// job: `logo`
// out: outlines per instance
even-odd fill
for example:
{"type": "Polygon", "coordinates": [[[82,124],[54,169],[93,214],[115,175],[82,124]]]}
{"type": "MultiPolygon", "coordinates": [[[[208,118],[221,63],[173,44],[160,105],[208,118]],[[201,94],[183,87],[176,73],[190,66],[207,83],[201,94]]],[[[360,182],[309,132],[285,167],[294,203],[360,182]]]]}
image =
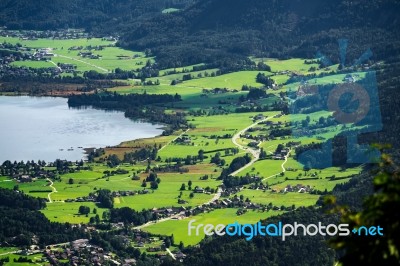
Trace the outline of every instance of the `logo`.
{"type": "MultiPolygon", "coordinates": [[[[305,151],[298,155],[298,161],[307,167],[320,169],[332,166],[332,157],[333,149],[332,144],[333,136],[344,136],[347,140],[347,163],[356,163],[361,164],[375,162],[380,156],[379,152],[368,145],[358,143],[358,136],[363,133],[377,132],[382,129],[382,125],[376,78],[376,72],[363,65],[372,55],[371,50],[367,50],[352,66],[345,68],[347,47],[347,40],[339,40],[340,61],[341,71],[337,74],[323,72],[317,76],[307,77],[303,76],[296,80],[295,86],[288,85],[289,111],[292,118],[291,125],[293,138],[304,138],[317,137],[322,140],[321,148],[305,151]],[[325,126],[325,130],[335,131],[335,134],[321,134],[322,129],[311,122],[309,117],[303,124],[294,119],[300,115],[306,116],[317,112],[325,115],[323,121],[330,120],[325,126]]],[[[318,58],[324,67],[329,67],[333,63],[325,56],[319,53],[318,58]]]]}
{"type": "Polygon", "coordinates": [[[372,226],[368,227],[364,226],[350,230],[349,224],[341,224],[337,225],[333,224],[324,225],[320,222],[317,224],[307,224],[307,225],[296,222],[292,224],[284,224],[281,222],[275,223],[263,224],[260,222],[253,224],[240,224],[236,222],[227,225],[219,224],[215,226],[212,224],[202,224],[192,225],[197,221],[193,219],[188,222],[188,236],[194,235],[198,236],[203,234],[209,236],[215,235],[220,236],[228,235],[229,236],[243,236],[248,241],[252,240],[255,236],[272,237],[280,237],[283,242],[289,237],[298,236],[314,236],[318,235],[323,236],[348,236],[352,234],[358,236],[383,236],[383,228],[379,226],[372,226]]]}

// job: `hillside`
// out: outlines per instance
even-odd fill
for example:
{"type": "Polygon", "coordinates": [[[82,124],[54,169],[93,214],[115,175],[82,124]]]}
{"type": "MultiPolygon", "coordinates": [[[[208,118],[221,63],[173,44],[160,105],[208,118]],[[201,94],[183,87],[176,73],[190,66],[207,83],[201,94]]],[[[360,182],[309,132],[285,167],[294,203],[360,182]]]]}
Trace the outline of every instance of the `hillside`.
{"type": "Polygon", "coordinates": [[[260,56],[285,58],[294,56],[311,58],[316,56],[317,51],[322,50],[334,61],[338,61],[337,47],[333,45],[340,38],[349,38],[348,63],[357,58],[369,47],[379,59],[384,57],[390,42],[392,47],[398,47],[399,19],[400,3],[394,0],[354,1],[341,0],[327,1],[306,0],[286,1],[269,0],[265,1],[221,0],[196,1],[192,0],[170,1],[164,0],[138,1],[94,0],[88,1],[76,0],[67,2],[58,0],[47,3],[46,1],[6,0],[0,3],[0,25],[4,25],[11,29],[40,29],[83,28],[94,33],[120,35],[121,39],[119,44],[123,47],[143,50],[149,47],[157,57],[160,65],[164,67],[182,66],[202,62],[214,62],[228,58],[242,60],[242,56],[255,55],[260,56]],[[178,8],[181,12],[161,13],[165,8],[178,8]]]}
{"type": "Polygon", "coordinates": [[[127,21],[134,22],[155,16],[166,8],[183,8],[194,1],[191,0],[180,0],[176,1],[162,0],[151,0],[147,1],[133,0],[126,1],[108,0],[96,0],[86,1],[80,0],[64,1],[60,0],[50,1],[45,1],[41,0],[37,1],[20,0],[16,1],[6,0],[0,2],[0,25],[16,30],[23,29],[48,30],[53,30],[63,28],[84,28],[90,31],[105,33],[115,33],[115,25],[122,25],[127,21]]]}
{"type": "Polygon", "coordinates": [[[349,55],[352,59],[357,58],[368,48],[372,48],[375,54],[381,57],[384,52],[386,44],[397,41],[399,19],[397,15],[400,8],[398,1],[354,1],[350,2],[341,0],[329,1],[315,1],[311,0],[303,1],[226,1],[207,0],[202,1],[182,12],[157,17],[149,20],[137,26],[133,25],[126,31],[122,35],[121,45],[137,49],[152,48],[161,62],[171,66],[178,64],[191,64],[197,61],[209,62],[226,55],[247,55],[251,54],[267,57],[289,57],[293,56],[314,57],[317,51],[321,49],[328,55],[332,55],[334,61],[338,61],[337,47],[331,45],[341,38],[346,38],[350,40],[349,55]]]}

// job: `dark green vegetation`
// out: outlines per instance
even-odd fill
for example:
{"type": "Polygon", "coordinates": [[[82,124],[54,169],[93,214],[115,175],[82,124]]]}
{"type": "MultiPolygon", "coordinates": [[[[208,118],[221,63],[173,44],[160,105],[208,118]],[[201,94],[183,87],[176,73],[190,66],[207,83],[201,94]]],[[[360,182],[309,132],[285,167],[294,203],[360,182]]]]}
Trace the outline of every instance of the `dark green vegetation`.
{"type": "Polygon", "coordinates": [[[2,243],[7,242],[12,245],[22,247],[26,247],[32,245],[32,239],[34,235],[36,235],[38,244],[42,246],[51,244],[67,242],[86,236],[82,229],[81,230],[68,224],[53,223],[48,220],[39,210],[45,207],[44,200],[35,198],[10,190],[0,188],[0,240],[2,243]]]}
{"type": "Polygon", "coordinates": [[[42,8],[30,1],[19,0],[17,1],[2,1],[0,8],[3,12],[0,17],[0,23],[12,29],[54,29],[70,27],[82,28],[102,34],[121,33],[120,46],[149,51],[157,56],[159,65],[166,67],[177,67],[199,63],[209,63],[216,66],[232,68],[238,64],[245,66],[251,63],[242,56],[251,54],[261,56],[286,58],[292,56],[311,58],[316,56],[317,51],[324,51],[334,62],[338,62],[337,51],[331,42],[340,38],[347,38],[352,42],[348,55],[348,63],[358,58],[367,48],[372,48],[378,59],[388,55],[388,48],[398,46],[399,23],[396,18],[400,7],[398,1],[390,0],[382,1],[352,1],[336,0],[327,2],[314,0],[300,1],[217,0],[197,1],[172,1],[178,7],[190,6],[183,11],[166,14],[160,12],[166,7],[172,7],[169,1],[156,0],[143,2],[139,1],[74,1],[67,3],[59,0],[44,4],[42,8]],[[230,12],[225,12],[228,5],[230,12]]]}
{"type": "Polygon", "coordinates": [[[96,0],[92,1],[76,0],[68,2],[58,0],[50,2],[40,1],[35,3],[27,0],[21,1],[9,1],[7,0],[0,3],[0,10],[2,10],[0,17],[0,24],[4,25],[11,29],[20,29],[51,30],[63,28],[85,28],[91,31],[98,31],[102,28],[106,27],[108,31],[114,32],[115,25],[121,25],[126,21],[136,21],[150,18],[162,12],[165,8],[184,8],[194,0],[152,0],[144,2],[139,0],[126,1],[108,0],[96,0]]]}

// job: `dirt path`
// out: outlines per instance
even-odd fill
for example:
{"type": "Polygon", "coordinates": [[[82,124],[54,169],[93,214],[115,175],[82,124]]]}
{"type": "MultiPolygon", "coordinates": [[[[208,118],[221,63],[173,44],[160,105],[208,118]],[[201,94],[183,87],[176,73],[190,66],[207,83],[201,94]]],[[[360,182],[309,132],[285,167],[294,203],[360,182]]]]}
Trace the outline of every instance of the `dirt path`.
{"type": "Polygon", "coordinates": [[[173,260],[176,260],[175,256],[173,254],[169,249],[170,248],[166,248],[166,250],[170,256],[171,256],[173,260]]]}
{"type": "Polygon", "coordinates": [[[71,60],[80,62],[85,64],[96,68],[106,73],[110,72],[106,69],[102,67],[97,66],[95,65],[82,60],[66,56],[62,55],[56,54],[56,56],[69,59],[71,60]]]}
{"type": "Polygon", "coordinates": [[[181,137],[189,131],[189,129],[186,129],[188,130],[182,132],[182,133],[172,140],[167,143],[158,150],[158,152],[162,150],[176,140],[181,137]]]}
{"type": "Polygon", "coordinates": [[[286,163],[290,154],[291,150],[292,149],[290,149],[287,154],[284,158],[285,158],[284,162],[281,164],[282,172],[278,173],[262,179],[262,181],[263,181],[276,176],[281,174],[283,171],[283,173],[287,171],[286,170],[284,166],[286,163]]]}
{"type": "Polygon", "coordinates": [[[54,186],[53,185],[53,181],[48,178],[47,177],[47,181],[51,182],[50,183],[49,187],[52,188],[52,192],[49,193],[48,196],[49,203],[53,203],[52,199],[51,198],[51,194],[58,192],[54,186]]]}

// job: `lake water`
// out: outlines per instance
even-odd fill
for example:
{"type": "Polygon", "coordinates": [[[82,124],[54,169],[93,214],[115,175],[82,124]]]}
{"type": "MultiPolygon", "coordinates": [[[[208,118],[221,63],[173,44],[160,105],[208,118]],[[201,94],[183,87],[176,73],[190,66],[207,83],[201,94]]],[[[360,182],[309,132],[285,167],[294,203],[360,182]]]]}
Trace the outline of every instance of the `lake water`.
{"type": "Polygon", "coordinates": [[[80,148],[102,147],[116,145],[123,141],[157,136],[162,133],[161,125],[155,125],[150,123],[135,121],[125,118],[123,112],[108,112],[91,108],[85,109],[70,109],[67,104],[67,99],[63,98],[21,96],[17,97],[0,96],[0,164],[6,160],[44,160],[48,162],[58,159],[79,160],[84,158],[84,150],[80,148]]]}

